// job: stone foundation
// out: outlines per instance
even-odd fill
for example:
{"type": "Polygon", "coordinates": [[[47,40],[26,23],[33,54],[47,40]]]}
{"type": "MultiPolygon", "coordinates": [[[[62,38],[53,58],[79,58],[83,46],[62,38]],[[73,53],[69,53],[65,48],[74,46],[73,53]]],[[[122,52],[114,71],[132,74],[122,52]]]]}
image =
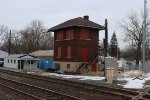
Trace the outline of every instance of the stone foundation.
{"type": "Polygon", "coordinates": [[[82,62],[72,62],[58,61],[54,61],[55,64],[59,65],[60,69],[60,71],[73,72],[75,72],[82,62]]]}
{"type": "MultiPolygon", "coordinates": [[[[58,61],[54,61],[55,65],[55,67],[57,67],[58,69],[58,66],[60,71],[71,72],[76,72],[76,71],[82,62],[72,62],[58,61]],[[69,68],[69,66],[70,66],[70,67],[69,68]]],[[[93,66],[89,65],[89,68],[84,71],[83,69],[81,72],[81,73],[94,72],[95,72],[95,71],[92,71],[92,67],[93,66]]],[[[97,64],[96,66],[98,67],[96,67],[96,73],[97,71],[101,71],[104,69],[100,67],[101,66],[97,64]],[[100,70],[100,68],[101,68],[101,69],[100,70]]]]}

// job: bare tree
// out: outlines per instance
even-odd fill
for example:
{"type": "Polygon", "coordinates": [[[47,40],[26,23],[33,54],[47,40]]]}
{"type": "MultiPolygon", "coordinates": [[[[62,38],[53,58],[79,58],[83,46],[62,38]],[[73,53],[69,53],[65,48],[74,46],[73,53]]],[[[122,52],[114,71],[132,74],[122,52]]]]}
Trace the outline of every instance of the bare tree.
{"type": "Polygon", "coordinates": [[[4,25],[0,25],[0,45],[2,45],[3,41],[4,43],[3,39],[6,33],[7,35],[8,31],[8,27],[4,25]]]}
{"type": "Polygon", "coordinates": [[[20,53],[21,52],[20,49],[21,43],[21,39],[20,35],[18,31],[12,30],[11,32],[11,36],[10,38],[10,33],[8,32],[3,34],[2,38],[2,42],[1,49],[5,51],[8,51],[9,53],[9,46],[10,48],[10,53],[20,53]]]}
{"type": "Polygon", "coordinates": [[[11,38],[11,52],[13,53],[20,54],[18,53],[23,53],[21,48],[22,44],[22,42],[21,35],[19,31],[14,31],[16,30],[12,31],[11,38]]]}
{"type": "Polygon", "coordinates": [[[6,28],[2,27],[1,30],[2,30],[1,33],[3,32],[3,35],[1,40],[3,41],[1,47],[2,50],[7,51],[8,51],[9,47],[10,46],[11,52],[12,53],[27,53],[25,54],[38,50],[44,50],[53,49],[53,44],[54,44],[53,40],[53,36],[52,33],[48,32],[47,34],[47,29],[46,29],[41,21],[37,20],[33,20],[28,26],[27,24],[27,27],[19,31],[13,30],[12,29],[11,36],[11,46],[9,42],[10,35],[9,37],[9,31],[5,32],[6,28]]]}
{"type": "Polygon", "coordinates": [[[41,39],[40,48],[44,50],[48,50],[46,49],[53,50],[54,48],[54,38],[51,32],[47,32],[43,33],[43,35],[41,39]]]}
{"type": "Polygon", "coordinates": [[[51,48],[49,47],[53,47],[53,38],[52,33],[47,33],[47,29],[46,29],[41,21],[37,20],[33,20],[25,29],[21,31],[22,45],[23,50],[25,53],[29,53],[40,49],[53,49],[51,48]]]}
{"type": "MultiPolygon", "coordinates": [[[[127,18],[127,20],[123,20],[121,23],[121,28],[123,29],[125,36],[124,41],[129,43],[129,44],[133,49],[135,57],[134,57],[136,61],[136,65],[139,65],[139,61],[141,60],[141,54],[142,40],[143,28],[143,24],[144,20],[143,13],[139,14],[135,12],[132,12],[127,18]]],[[[148,13],[147,15],[147,20],[146,27],[149,27],[150,26],[150,22],[148,18],[148,13]]]]}

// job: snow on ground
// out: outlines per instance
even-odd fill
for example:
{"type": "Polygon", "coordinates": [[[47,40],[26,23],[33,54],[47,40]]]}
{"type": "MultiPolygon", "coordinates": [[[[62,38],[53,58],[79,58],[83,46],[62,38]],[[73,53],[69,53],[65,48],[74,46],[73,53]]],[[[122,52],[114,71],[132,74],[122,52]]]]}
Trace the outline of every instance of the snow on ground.
{"type": "Polygon", "coordinates": [[[29,74],[34,74],[36,72],[26,72],[29,74]]]}
{"type": "Polygon", "coordinates": [[[92,76],[88,76],[74,75],[66,75],[54,73],[44,73],[41,75],[48,76],[53,76],[65,78],[69,79],[70,78],[75,78],[81,80],[101,80],[106,79],[104,77],[92,76]]]}
{"type": "MultiPolygon", "coordinates": [[[[148,80],[150,80],[150,73],[146,74],[143,76],[144,78],[140,80],[141,79],[134,79],[137,75],[141,75],[141,72],[139,71],[131,71],[123,73],[124,77],[125,78],[118,79],[118,81],[125,81],[128,83],[116,83],[119,85],[124,87],[125,88],[129,88],[140,89],[144,88],[144,83],[148,80]]],[[[103,80],[106,78],[104,77],[92,76],[88,76],[74,75],[68,75],[53,73],[44,73],[41,75],[46,76],[52,76],[64,78],[68,79],[72,79],[74,78],[80,80],[95,80],[100,81],[98,80],[103,80]]],[[[141,76],[140,78],[142,78],[141,76]]]]}
{"type": "MultiPolygon", "coordinates": [[[[131,88],[140,89],[144,88],[144,83],[148,80],[150,80],[150,73],[143,75],[144,76],[139,78],[141,79],[133,79],[138,75],[142,73],[139,72],[138,74],[138,71],[134,71],[136,72],[128,72],[124,74],[126,76],[124,78],[120,79],[117,80],[123,81],[127,81],[127,83],[123,85],[121,85],[125,88],[131,88]],[[130,75],[134,75],[135,76],[130,76],[130,75]]],[[[117,84],[120,85],[122,84],[117,84]]]]}

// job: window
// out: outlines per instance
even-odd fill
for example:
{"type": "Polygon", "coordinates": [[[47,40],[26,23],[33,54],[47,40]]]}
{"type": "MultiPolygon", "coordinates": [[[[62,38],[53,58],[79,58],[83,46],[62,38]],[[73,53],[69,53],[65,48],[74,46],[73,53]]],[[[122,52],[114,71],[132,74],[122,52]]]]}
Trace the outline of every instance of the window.
{"type": "Polygon", "coordinates": [[[63,40],[63,31],[58,31],[56,34],[56,40],[63,40]]]}
{"type": "Polygon", "coordinates": [[[8,62],[9,64],[9,59],[8,62]]]}
{"type": "Polygon", "coordinates": [[[71,46],[68,46],[67,49],[67,58],[71,58],[71,46]]]}
{"type": "Polygon", "coordinates": [[[74,37],[74,33],[73,29],[70,29],[66,31],[66,39],[73,39],[74,37]]]}
{"type": "Polygon", "coordinates": [[[67,64],[67,69],[70,69],[70,64],[67,64]]]}
{"type": "Polygon", "coordinates": [[[14,60],[11,60],[11,64],[13,61],[14,60]]]}
{"type": "Polygon", "coordinates": [[[16,60],[14,60],[14,63],[16,63],[16,60]]]}
{"type": "Polygon", "coordinates": [[[80,32],[80,39],[89,39],[89,30],[87,29],[81,29],[80,32]]]}
{"type": "Polygon", "coordinates": [[[61,56],[61,47],[58,47],[58,49],[57,53],[59,54],[56,56],[60,58],[61,56]]]}

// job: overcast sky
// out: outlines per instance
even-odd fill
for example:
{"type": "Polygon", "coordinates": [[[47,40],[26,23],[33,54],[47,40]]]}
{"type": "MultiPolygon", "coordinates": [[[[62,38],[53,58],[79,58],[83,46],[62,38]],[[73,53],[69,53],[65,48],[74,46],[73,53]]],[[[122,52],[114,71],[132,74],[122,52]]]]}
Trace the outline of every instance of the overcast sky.
{"type": "MultiPolygon", "coordinates": [[[[127,15],[133,11],[138,11],[140,12],[143,7],[144,3],[143,5],[144,0],[0,0],[0,24],[3,24],[7,26],[11,29],[18,29],[18,30],[23,28],[33,20],[35,19],[43,21],[45,26],[49,28],[61,23],[67,20],[78,17],[81,17],[85,15],[89,15],[90,20],[100,24],[103,25],[106,18],[108,19],[109,39],[110,40],[112,34],[115,30],[120,45],[122,48],[123,40],[122,42],[123,36],[120,30],[119,23],[122,19],[124,19],[127,15]]],[[[104,32],[100,32],[100,34],[101,40],[104,35],[104,32]]],[[[148,5],[150,8],[150,0],[146,0],[148,1],[148,5]]]]}

